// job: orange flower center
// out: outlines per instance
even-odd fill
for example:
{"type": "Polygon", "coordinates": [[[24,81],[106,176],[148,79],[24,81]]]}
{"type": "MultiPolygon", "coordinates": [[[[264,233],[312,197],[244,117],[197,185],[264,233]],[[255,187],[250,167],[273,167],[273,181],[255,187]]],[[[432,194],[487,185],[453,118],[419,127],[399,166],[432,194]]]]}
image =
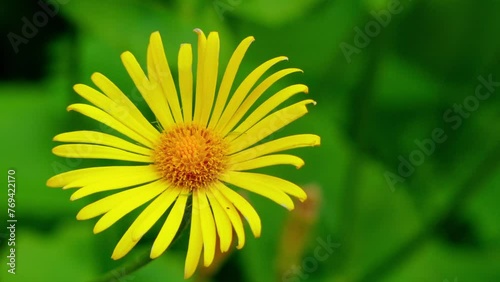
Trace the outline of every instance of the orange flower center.
{"type": "Polygon", "coordinates": [[[221,173],[226,169],[226,154],[228,146],[226,142],[212,131],[195,125],[183,125],[163,133],[158,147],[154,150],[153,159],[156,167],[162,177],[175,186],[189,189],[190,191],[206,187],[216,181],[221,173]]]}

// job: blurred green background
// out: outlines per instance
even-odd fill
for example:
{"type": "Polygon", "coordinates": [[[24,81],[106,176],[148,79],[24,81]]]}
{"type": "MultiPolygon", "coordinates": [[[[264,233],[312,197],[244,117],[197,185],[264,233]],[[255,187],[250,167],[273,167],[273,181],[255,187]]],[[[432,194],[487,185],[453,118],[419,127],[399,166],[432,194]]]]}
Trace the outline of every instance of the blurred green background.
{"type": "MultiPolygon", "coordinates": [[[[104,163],[99,161],[66,160],[51,155],[52,136],[65,131],[101,128],[96,122],[64,109],[68,104],[81,101],[71,88],[74,83],[91,84],[90,75],[97,71],[106,75],[136,102],[139,96],[121,63],[119,55],[126,50],[133,52],[144,67],[150,32],[161,31],[168,58],[175,74],[178,47],[183,42],[197,43],[193,28],[219,32],[221,39],[221,68],[225,66],[232,51],[243,38],[252,35],[256,38],[245,58],[239,72],[238,81],[265,60],[284,54],[291,59],[274,68],[299,67],[305,73],[291,75],[272,88],[268,95],[291,83],[305,83],[310,87],[309,97],[319,102],[305,117],[271,136],[275,138],[294,133],[317,133],[323,138],[321,147],[300,149],[293,152],[305,159],[306,165],[298,171],[289,167],[266,168],[262,171],[291,180],[307,188],[311,199],[291,213],[268,200],[248,194],[261,217],[263,226],[262,238],[254,239],[247,228],[247,244],[242,250],[233,252],[211,271],[200,271],[190,281],[296,282],[301,281],[361,282],[376,281],[427,281],[431,282],[500,281],[500,172],[499,168],[500,74],[500,2],[493,0],[476,1],[296,0],[220,0],[198,1],[190,0],[100,1],[52,0],[48,11],[40,1],[1,1],[2,69],[0,76],[1,173],[6,177],[8,169],[16,169],[16,264],[16,275],[7,272],[7,229],[1,228],[0,281],[89,281],[150,249],[158,228],[148,234],[128,256],[117,262],[110,259],[113,248],[137,213],[133,213],[99,235],[92,235],[94,220],[79,222],[74,217],[80,208],[103,196],[90,197],[70,203],[71,192],[47,188],[44,183],[52,175],[68,170],[104,163]]],[[[185,234],[163,256],[131,275],[123,278],[118,271],[112,281],[182,281],[187,239],[185,234]]],[[[7,184],[4,180],[4,191],[0,193],[1,227],[6,223],[7,184]]]]}

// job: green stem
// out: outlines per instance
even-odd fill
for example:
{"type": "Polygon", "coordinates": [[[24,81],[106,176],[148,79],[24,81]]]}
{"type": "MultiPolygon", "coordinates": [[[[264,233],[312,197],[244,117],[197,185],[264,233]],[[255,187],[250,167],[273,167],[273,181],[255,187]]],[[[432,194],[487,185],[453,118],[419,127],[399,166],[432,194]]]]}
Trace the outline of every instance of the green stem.
{"type": "Polygon", "coordinates": [[[101,282],[122,281],[126,281],[124,278],[139,269],[146,265],[152,261],[149,254],[149,250],[133,260],[126,263],[108,272],[94,281],[95,282],[101,282]]]}
{"type": "MultiPolygon", "coordinates": [[[[150,262],[154,260],[150,258],[150,252],[148,251],[142,254],[131,261],[127,262],[120,266],[104,274],[100,277],[92,281],[94,282],[107,282],[128,281],[125,277],[150,263],[150,262]]],[[[179,229],[171,243],[171,246],[181,236],[190,224],[191,218],[191,214],[190,201],[188,201],[184,216],[179,229]]]]}

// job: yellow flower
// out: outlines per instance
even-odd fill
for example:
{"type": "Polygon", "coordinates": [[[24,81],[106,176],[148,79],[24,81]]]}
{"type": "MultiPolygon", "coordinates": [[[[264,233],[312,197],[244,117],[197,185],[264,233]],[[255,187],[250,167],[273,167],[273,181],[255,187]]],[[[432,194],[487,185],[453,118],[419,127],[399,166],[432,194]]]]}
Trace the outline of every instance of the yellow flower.
{"type": "Polygon", "coordinates": [[[307,113],[306,105],[316,103],[312,100],[305,100],[272,112],[294,94],[309,92],[306,85],[298,84],[286,87],[259,104],[250,114],[249,110],[269,87],[284,76],[302,70],[294,68],[279,70],[256,84],[266,71],[287,57],[277,57],[258,66],[232,92],[234,79],[244,55],[255,38],[249,36],[241,42],[232,55],[217,90],[219,55],[219,33],[211,32],[207,38],[201,30],[195,28],[198,38],[196,83],[193,90],[192,49],[191,44],[181,44],[178,56],[178,85],[177,89],[166,58],[159,32],[153,32],[147,52],[147,76],[131,52],[124,52],[121,57],[125,68],[158,121],[159,128],[155,128],[118,87],[102,74],[96,72],[90,77],[99,90],[78,83],[73,89],[92,104],[71,104],[68,109],[82,114],[106,125],[125,136],[128,140],[98,131],[75,131],[60,134],[54,137],[55,141],[73,143],[56,146],[52,152],[60,157],[107,159],[135,162],[141,165],[108,166],[78,169],[56,175],[47,181],[48,187],[79,188],[71,195],[71,201],[99,192],[119,189],[123,190],[86,206],[77,214],[77,219],[83,220],[101,216],[94,228],[94,233],[101,232],[141,205],[148,204],[119,241],[112,255],[113,260],[123,258],[168,209],[168,215],[153,244],[150,256],[155,259],[168,248],[179,229],[185,213],[191,217],[189,243],[185,265],[185,278],[190,277],[196,271],[203,248],[203,264],[208,267],[213,260],[218,238],[221,252],[229,251],[235,231],[238,250],[245,245],[245,237],[241,214],[246,219],[255,237],[260,237],[261,223],[258,214],[247,200],[226,184],[230,184],[266,197],[290,210],[295,206],[289,195],[304,201],[307,196],[300,187],[288,181],[273,176],[245,171],[273,165],[289,164],[300,168],[305,162],[294,155],[274,153],[295,148],[320,145],[320,136],[309,134],[294,135],[263,143],[263,139],[307,113]],[[187,203],[191,196],[191,208],[187,203]]]}

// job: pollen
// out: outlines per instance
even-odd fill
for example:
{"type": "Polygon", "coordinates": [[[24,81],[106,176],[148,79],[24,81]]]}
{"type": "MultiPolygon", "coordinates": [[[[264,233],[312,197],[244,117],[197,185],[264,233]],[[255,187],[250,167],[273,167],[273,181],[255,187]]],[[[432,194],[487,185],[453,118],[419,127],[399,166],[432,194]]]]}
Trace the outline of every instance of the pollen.
{"type": "Polygon", "coordinates": [[[204,188],[215,182],[221,174],[225,171],[227,166],[226,155],[228,147],[227,143],[216,133],[208,129],[193,125],[183,125],[162,133],[160,141],[153,154],[153,159],[157,170],[165,180],[178,187],[189,189],[191,191],[204,188]]]}

